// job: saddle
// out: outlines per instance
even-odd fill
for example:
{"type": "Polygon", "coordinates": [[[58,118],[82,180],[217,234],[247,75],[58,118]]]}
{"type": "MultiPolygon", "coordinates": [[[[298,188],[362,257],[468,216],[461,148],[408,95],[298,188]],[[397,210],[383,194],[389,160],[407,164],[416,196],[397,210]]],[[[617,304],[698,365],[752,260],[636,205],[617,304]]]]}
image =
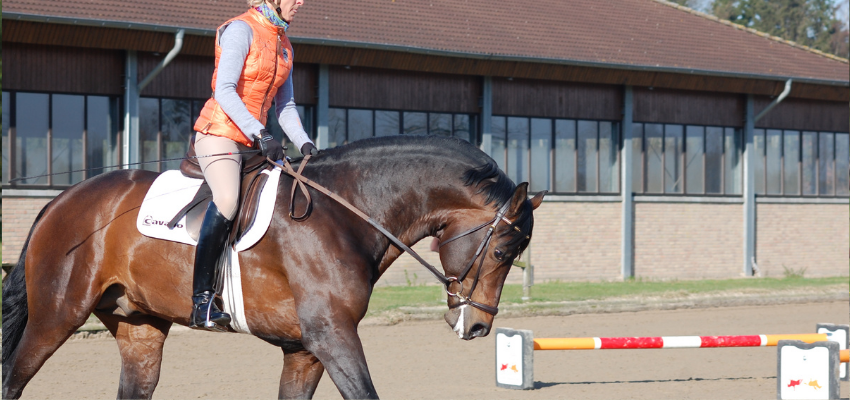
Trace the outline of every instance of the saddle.
{"type": "MultiPolygon", "coordinates": [[[[266,158],[258,154],[245,161],[242,165],[240,191],[240,198],[236,217],[228,241],[231,245],[236,242],[253,226],[257,214],[260,196],[268,178],[268,174],[261,174],[265,170],[269,170],[273,168],[266,158]]],[[[171,230],[180,220],[183,216],[188,214],[202,217],[207,205],[212,199],[212,192],[206,180],[201,186],[192,201],[179,211],[169,223],[168,226],[171,230]]],[[[185,158],[181,161],[180,170],[184,176],[199,179],[204,179],[196,154],[194,143],[191,142],[185,158]]]]}

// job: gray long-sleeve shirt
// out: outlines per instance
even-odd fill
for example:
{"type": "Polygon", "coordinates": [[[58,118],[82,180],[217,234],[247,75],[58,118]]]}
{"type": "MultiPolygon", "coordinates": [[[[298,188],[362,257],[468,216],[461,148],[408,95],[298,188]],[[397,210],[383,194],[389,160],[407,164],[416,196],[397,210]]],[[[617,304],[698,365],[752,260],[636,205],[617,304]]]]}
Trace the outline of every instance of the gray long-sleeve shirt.
{"type": "MultiPolygon", "coordinates": [[[[236,88],[253,38],[253,33],[251,27],[243,21],[235,21],[223,28],[219,36],[222,52],[219,61],[215,91],[215,99],[222,109],[239,128],[245,134],[253,141],[253,134],[258,134],[264,128],[263,124],[252,115],[236,92],[236,88]]],[[[292,80],[292,71],[275,96],[276,112],[280,125],[285,133],[299,150],[306,143],[312,143],[304,129],[296,109],[292,80]]]]}

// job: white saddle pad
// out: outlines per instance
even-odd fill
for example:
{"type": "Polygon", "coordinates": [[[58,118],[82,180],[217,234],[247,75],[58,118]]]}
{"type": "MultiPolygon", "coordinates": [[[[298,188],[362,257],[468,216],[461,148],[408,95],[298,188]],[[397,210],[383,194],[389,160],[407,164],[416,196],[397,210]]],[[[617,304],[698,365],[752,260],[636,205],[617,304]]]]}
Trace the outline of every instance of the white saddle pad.
{"type": "MultiPolygon", "coordinates": [[[[183,216],[172,230],[166,226],[178,212],[192,200],[202,184],[203,180],[185,177],[179,170],[170,170],[163,173],[155,180],[142,202],[137,220],[137,229],[145,236],[197,246],[197,241],[191,237],[187,229],[187,216],[183,216]]],[[[224,268],[224,286],[222,290],[225,311],[231,314],[232,319],[231,326],[236,331],[250,334],[245,318],[242,297],[241,277],[238,252],[251,248],[255,244],[265,235],[272,219],[281,169],[276,168],[264,171],[269,177],[261,193],[256,218],[253,225],[232,248],[227,250],[226,264],[224,268]]]]}

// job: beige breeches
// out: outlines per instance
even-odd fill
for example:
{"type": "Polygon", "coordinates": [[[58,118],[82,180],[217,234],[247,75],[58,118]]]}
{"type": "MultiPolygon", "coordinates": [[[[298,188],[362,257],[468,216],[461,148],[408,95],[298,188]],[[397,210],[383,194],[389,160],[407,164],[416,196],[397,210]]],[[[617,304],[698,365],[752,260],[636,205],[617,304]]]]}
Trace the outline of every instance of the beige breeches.
{"type": "MultiPolygon", "coordinates": [[[[197,158],[204,176],[212,192],[214,202],[221,214],[229,220],[233,219],[237,210],[239,200],[241,167],[242,161],[255,155],[251,153],[211,157],[197,158]]],[[[246,151],[251,149],[228,138],[196,132],[195,137],[195,151],[198,156],[231,152],[235,153],[246,151]]]]}

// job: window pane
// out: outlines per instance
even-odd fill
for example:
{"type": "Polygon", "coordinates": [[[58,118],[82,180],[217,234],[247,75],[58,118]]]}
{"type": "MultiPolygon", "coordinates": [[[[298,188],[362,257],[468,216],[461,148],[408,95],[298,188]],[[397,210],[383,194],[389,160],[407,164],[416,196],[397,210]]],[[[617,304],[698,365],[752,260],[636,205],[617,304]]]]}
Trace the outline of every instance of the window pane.
{"type": "Polygon", "coordinates": [[[305,106],[298,105],[296,108],[304,130],[311,139],[315,139],[315,135],[313,129],[313,116],[314,108],[311,106],[305,106]]]}
{"type": "Polygon", "coordinates": [[[576,121],[572,120],[556,120],[555,123],[555,191],[558,192],[576,192],[575,174],[576,150],[576,121]]]}
{"type": "MultiPolygon", "coordinates": [[[[686,193],[699,194],[704,193],[704,178],[706,172],[703,167],[703,155],[705,151],[703,140],[703,136],[705,133],[705,128],[701,126],[686,126],[686,151],[685,160],[686,182],[686,193]]],[[[705,160],[707,165],[709,160],[705,160]]]]}
{"type": "Polygon", "coordinates": [[[834,186],[835,165],[834,162],[834,134],[822,132],[819,135],[819,157],[818,161],[819,169],[819,193],[822,195],[835,195],[834,186]]]}
{"type": "Polygon", "coordinates": [[[383,136],[398,135],[400,132],[400,114],[396,111],[375,111],[375,136],[383,136]]]}
{"type": "Polygon", "coordinates": [[[482,147],[488,155],[494,159],[499,167],[504,171],[507,171],[505,158],[506,146],[506,134],[507,132],[506,117],[491,117],[491,128],[492,132],[488,134],[484,133],[482,140],[482,147]]]}
{"type": "MultiPolygon", "coordinates": [[[[153,98],[139,98],[139,133],[141,144],[141,161],[154,161],[160,159],[159,154],[158,131],[159,133],[159,99],[153,98]]],[[[141,165],[141,168],[152,171],[159,171],[159,163],[147,163],[141,165]]]]}
{"type": "Polygon", "coordinates": [[[598,125],[596,121],[578,121],[577,176],[577,188],[579,192],[597,192],[597,163],[598,159],[597,154],[597,133],[598,125]]]}
{"type": "Polygon", "coordinates": [[[3,91],[2,94],[2,181],[5,185],[9,181],[10,161],[10,152],[11,146],[9,142],[9,136],[11,112],[11,96],[9,92],[3,91]]]}
{"type": "Polygon", "coordinates": [[[850,135],[843,133],[836,133],[835,138],[836,166],[836,196],[845,196],[850,195],[850,135]]]}
{"type": "Polygon", "coordinates": [[[683,154],[683,138],[684,134],[682,125],[665,125],[664,148],[664,179],[665,193],[683,193],[683,187],[682,182],[683,174],[682,156],[683,154]]]}
{"type": "Polygon", "coordinates": [[[349,122],[348,129],[349,137],[348,135],[349,142],[353,142],[359,140],[371,137],[373,136],[373,129],[372,110],[360,110],[350,109],[348,112],[349,122]]]}
{"type": "Polygon", "coordinates": [[[337,108],[329,108],[328,127],[328,147],[331,148],[343,145],[347,143],[346,126],[347,128],[346,110],[337,108]]]}
{"type": "Polygon", "coordinates": [[[84,128],[84,96],[54,94],[52,98],[52,119],[53,123],[52,160],[52,173],[57,174],[52,177],[53,185],[70,185],[83,180],[83,172],[63,173],[82,169],[84,156],[82,136],[84,128]]]}
{"type": "Polygon", "coordinates": [[[404,112],[403,114],[404,134],[421,135],[427,135],[427,113],[404,112]]]}
{"type": "Polygon", "coordinates": [[[507,160],[508,176],[516,183],[529,182],[528,160],[529,122],[528,118],[508,117],[508,133],[507,160]]]}
{"type": "Polygon", "coordinates": [[[817,195],[817,169],[816,165],[817,155],[817,132],[802,132],[802,195],[817,195]]]}
{"type": "MultiPolygon", "coordinates": [[[[25,93],[18,92],[16,96],[16,144],[15,148],[16,154],[16,177],[23,177],[39,175],[48,173],[47,164],[47,137],[49,117],[49,95],[45,94],[25,93]]],[[[47,176],[38,178],[17,181],[22,184],[47,184],[47,176]]]]}
{"type": "Polygon", "coordinates": [[[645,165],[646,193],[663,193],[663,188],[662,160],[663,154],[663,125],[657,124],[644,124],[645,146],[645,165]]]}
{"type": "Polygon", "coordinates": [[[754,138],[755,158],[754,156],[755,193],[762,195],[766,193],[765,186],[765,173],[766,151],[766,141],[764,129],[754,129],[754,138]]]}
{"type": "Polygon", "coordinates": [[[118,168],[100,168],[110,165],[118,164],[116,155],[119,150],[115,144],[115,138],[118,131],[118,100],[103,96],[89,96],[86,100],[86,134],[88,142],[86,144],[86,154],[89,169],[88,176],[95,176],[118,168]]]}
{"type": "Polygon", "coordinates": [[[605,121],[599,122],[600,135],[599,136],[599,172],[600,192],[614,193],[619,192],[619,163],[618,159],[619,139],[619,124],[605,121]]]}
{"type": "Polygon", "coordinates": [[[552,125],[552,121],[549,119],[532,118],[531,121],[531,176],[530,187],[532,192],[538,192],[544,190],[550,190],[550,156],[552,125]]]}
{"type": "MultiPolygon", "coordinates": [[[[735,128],[724,128],[725,133],[724,137],[725,145],[725,164],[724,168],[725,194],[742,194],[742,138],[741,129],[735,128]]],[[[763,156],[756,149],[756,156],[755,169],[756,177],[755,181],[757,186],[761,178],[763,188],[763,156]]]]}
{"type": "Polygon", "coordinates": [[[643,193],[643,124],[632,124],[632,191],[636,193],[643,193]]]}
{"type": "Polygon", "coordinates": [[[454,122],[453,133],[454,137],[464,140],[468,142],[473,143],[473,138],[472,134],[474,131],[471,126],[469,115],[458,114],[454,116],[454,122]]]}
{"type": "Polygon", "coordinates": [[[432,113],[428,115],[430,120],[429,126],[430,130],[429,134],[433,135],[446,136],[451,136],[452,132],[452,118],[451,114],[432,113]]]}
{"type": "Polygon", "coordinates": [[[766,140],[767,150],[766,166],[767,172],[767,194],[781,194],[781,150],[782,132],[779,130],[767,130],[767,136],[766,140]]]}
{"type": "MultiPolygon", "coordinates": [[[[717,127],[706,127],[705,150],[705,193],[710,194],[723,194],[723,189],[722,185],[724,169],[723,161],[724,143],[724,129],[717,127]]],[[[732,151],[736,150],[733,145],[732,151]]],[[[688,179],[691,179],[689,174],[688,179]]],[[[732,131],[732,129],[727,130],[732,131]]]]}
{"type": "MultiPolygon", "coordinates": [[[[178,158],[183,157],[188,149],[189,138],[192,133],[191,118],[191,103],[186,100],[182,100],[162,99],[162,157],[165,159],[178,158]]],[[[181,160],[163,162],[163,170],[168,170],[179,169],[181,160]]]]}
{"type": "MultiPolygon", "coordinates": [[[[287,156],[292,158],[301,157],[300,151],[288,138],[283,131],[276,114],[276,103],[268,111],[268,116],[266,124],[266,128],[269,133],[283,145],[287,147],[283,153],[287,156]]],[[[163,114],[163,119],[165,119],[165,100],[163,100],[163,105],[164,109],[163,114]]],[[[296,106],[297,110],[300,106],[296,106]]]]}
{"type": "Polygon", "coordinates": [[[799,148],[800,144],[799,131],[794,131],[788,130],[784,132],[784,194],[789,195],[800,195],[799,180],[800,179],[799,166],[800,155],[799,148]]]}

